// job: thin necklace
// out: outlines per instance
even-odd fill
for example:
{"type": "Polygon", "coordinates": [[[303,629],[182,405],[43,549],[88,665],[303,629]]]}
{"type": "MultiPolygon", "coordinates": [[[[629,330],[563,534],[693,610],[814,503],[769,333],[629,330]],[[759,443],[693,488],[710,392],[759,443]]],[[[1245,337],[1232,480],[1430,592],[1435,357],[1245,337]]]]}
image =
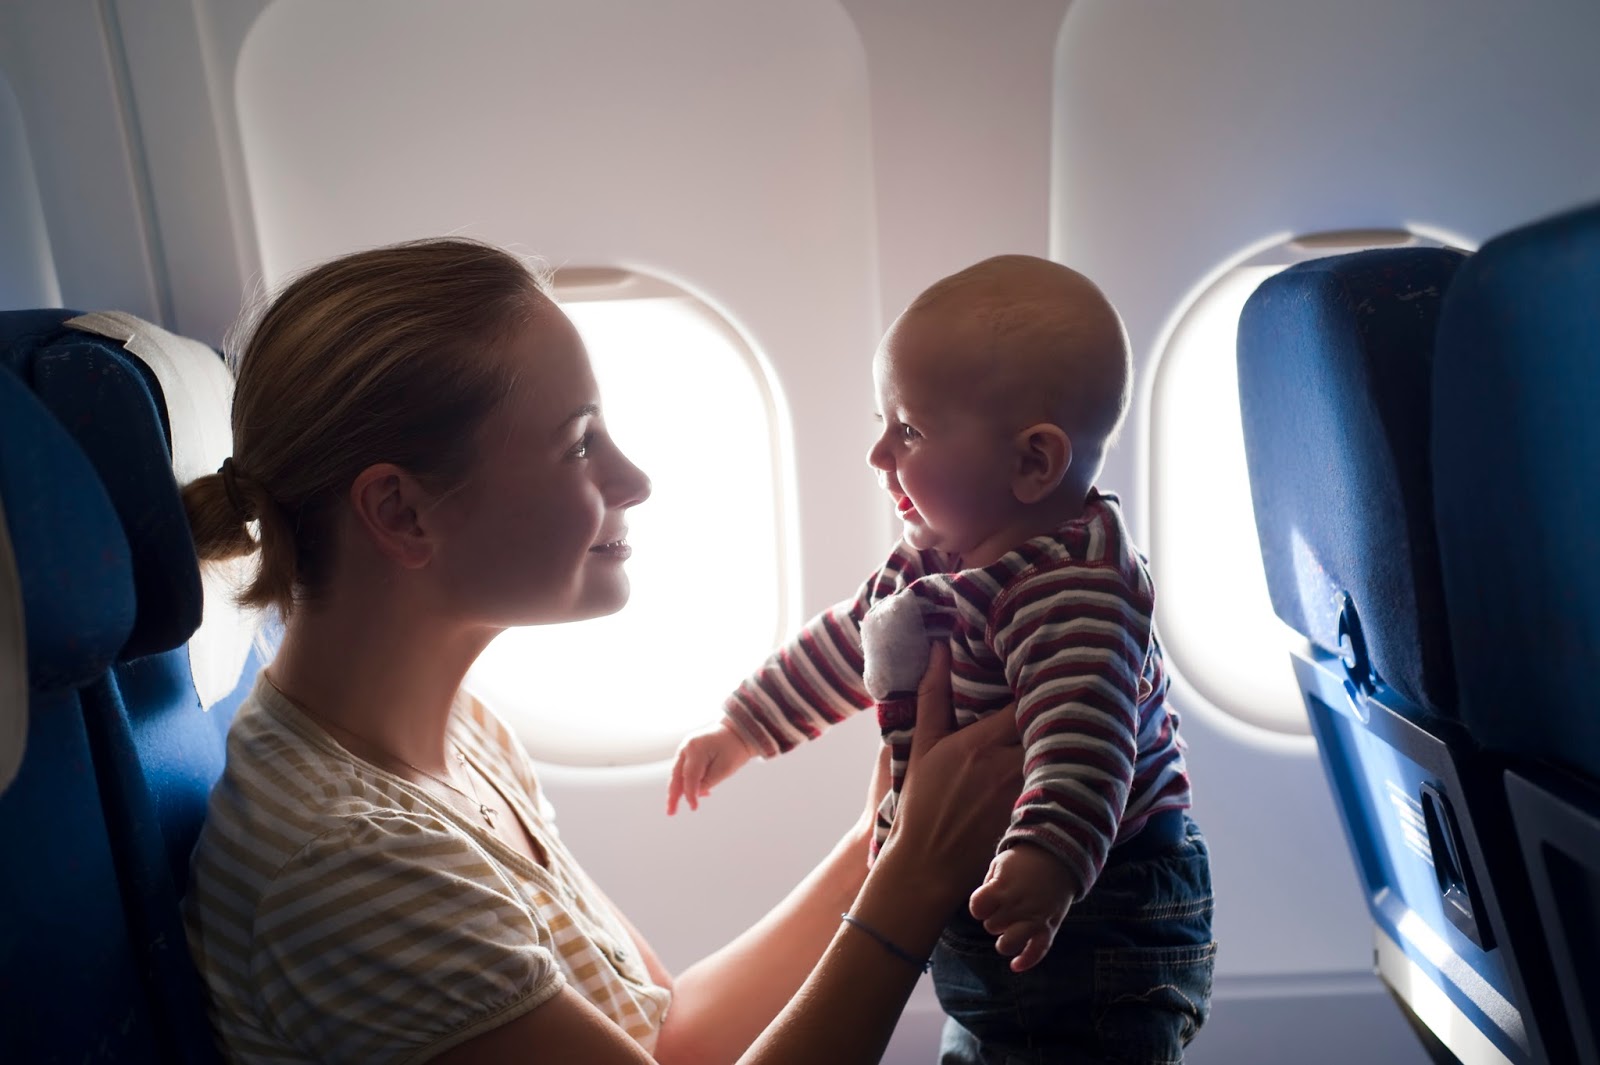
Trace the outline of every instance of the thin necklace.
{"type": "Polygon", "coordinates": [[[491,829],[495,828],[495,818],[498,813],[497,808],[489,806],[479,799],[472,773],[465,757],[458,747],[451,745],[454,755],[466,774],[471,790],[471,794],[462,791],[451,782],[426,771],[397,756],[388,755],[415,771],[445,786],[475,804],[480,815],[491,829]]]}
{"type": "Polygon", "coordinates": [[[291,698],[268,679],[272,687],[288,701],[326,727],[331,727],[359,741],[369,749],[377,752],[442,785],[476,805],[479,814],[491,829],[495,828],[495,819],[499,811],[483,802],[479,798],[471,770],[466,758],[457,745],[451,744],[456,759],[466,773],[471,794],[461,790],[451,782],[416,766],[404,759],[383,750],[371,740],[335,722],[330,721],[315,713],[303,704],[291,698]]]}

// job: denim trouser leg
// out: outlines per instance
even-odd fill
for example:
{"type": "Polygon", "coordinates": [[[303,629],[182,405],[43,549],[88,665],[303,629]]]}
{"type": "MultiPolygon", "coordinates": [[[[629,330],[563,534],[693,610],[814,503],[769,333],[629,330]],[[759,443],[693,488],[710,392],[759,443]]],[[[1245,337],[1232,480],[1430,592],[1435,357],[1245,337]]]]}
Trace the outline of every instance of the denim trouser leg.
{"type": "Polygon", "coordinates": [[[1136,841],[1124,855],[1115,850],[1090,893],[1071,908],[1048,956],[1032,970],[1017,975],[994,949],[994,939],[963,910],[952,920],[934,951],[932,977],[948,1018],[941,1047],[940,1065],[1175,1065],[1183,1060],[1183,1049],[1208,1016],[1215,945],[1211,938],[1212,898],[1208,851],[1198,827],[1185,815],[1183,840],[1154,853],[1141,853],[1136,841]]]}

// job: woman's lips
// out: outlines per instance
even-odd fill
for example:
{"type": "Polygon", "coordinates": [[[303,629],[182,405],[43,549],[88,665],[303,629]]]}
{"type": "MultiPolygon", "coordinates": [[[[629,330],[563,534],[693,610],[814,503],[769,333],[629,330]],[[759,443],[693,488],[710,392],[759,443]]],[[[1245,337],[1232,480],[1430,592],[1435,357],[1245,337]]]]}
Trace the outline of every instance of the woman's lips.
{"type": "Polygon", "coordinates": [[[609,558],[620,560],[624,560],[630,557],[632,552],[631,547],[623,537],[619,539],[591,547],[590,552],[609,558]]]}
{"type": "Polygon", "coordinates": [[[899,513],[903,515],[908,513],[916,507],[907,495],[899,498],[897,505],[899,513]]]}

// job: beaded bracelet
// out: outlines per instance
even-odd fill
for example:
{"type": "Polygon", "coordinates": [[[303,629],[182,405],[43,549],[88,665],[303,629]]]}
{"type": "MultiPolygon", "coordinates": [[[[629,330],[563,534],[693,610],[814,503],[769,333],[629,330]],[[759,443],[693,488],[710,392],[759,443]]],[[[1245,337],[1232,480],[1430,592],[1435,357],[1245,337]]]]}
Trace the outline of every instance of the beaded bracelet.
{"type": "Polygon", "coordinates": [[[866,934],[875,940],[893,955],[917,968],[924,973],[929,971],[932,959],[921,959],[893,942],[889,938],[850,913],[846,912],[840,915],[842,921],[866,934]]]}

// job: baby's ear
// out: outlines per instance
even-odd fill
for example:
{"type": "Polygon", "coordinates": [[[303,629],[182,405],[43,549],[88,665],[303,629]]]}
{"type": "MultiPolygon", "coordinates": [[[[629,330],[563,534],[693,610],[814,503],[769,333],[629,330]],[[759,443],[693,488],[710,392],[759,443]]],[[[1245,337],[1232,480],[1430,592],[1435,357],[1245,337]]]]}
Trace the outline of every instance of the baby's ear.
{"type": "Polygon", "coordinates": [[[1052,423],[1039,423],[1021,430],[1014,438],[1015,460],[1013,478],[1013,494],[1018,501],[1026,505],[1034,504],[1051,495],[1059,486],[1072,463],[1073,449],[1071,441],[1063,429],[1052,423]]]}

